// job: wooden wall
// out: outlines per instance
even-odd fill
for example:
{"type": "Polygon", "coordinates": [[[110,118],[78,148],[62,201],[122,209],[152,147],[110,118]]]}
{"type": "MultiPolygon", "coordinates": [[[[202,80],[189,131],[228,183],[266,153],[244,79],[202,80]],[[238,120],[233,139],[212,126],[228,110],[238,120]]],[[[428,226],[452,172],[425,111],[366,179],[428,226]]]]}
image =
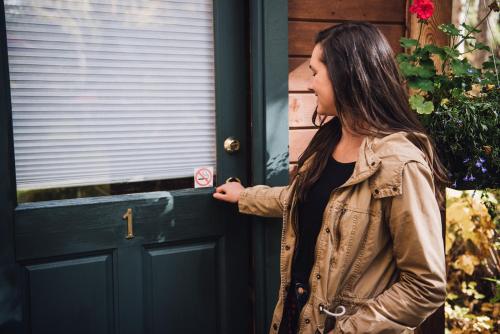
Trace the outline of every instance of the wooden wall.
{"type": "MultiPolygon", "coordinates": [[[[294,168],[299,157],[316,131],[311,120],[312,114],[316,105],[314,94],[307,91],[307,83],[311,77],[311,73],[308,67],[308,61],[314,45],[315,34],[320,30],[332,25],[348,20],[361,20],[368,21],[377,25],[387,38],[396,53],[401,52],[403,48],[399,47],[399,38],[403,36],[415,38],[418,36],[418,23],[416,17],[408,14],[409,0],[338,0],[334,1],[322,0],[289,0],[288,18],[289,38],[288,58],[289,62],[289,143],[290,171],[294,168]]],[[[438,24],[451,21],[452,0],[435,1],[436,10],[428,25],[423,31],[421,41],[443,44],[447,43],[445,36],[436,29],[438,24]]]]}
{"type": "Polygon", "coordinates": [[[316,103],[314,94],[307,90],[307,83],[311,77],[311,73],[308,67],[309,60],[314,44],[315,34],[320,30],[332,25],[340,23],[346,20],[361,20],[368,21],[377,25],[388,39],[395,52],[400,52],[399,37],[407,35],[406,12],[405,0],[353,0],[345,1],[339,0],[335,1],[321,0],[289,0],[288,20],[289,38],[288,58],[289,62],[289,143],[290,171],[294,168],[299,157],[316,131],[311,119],[316,103]]]}

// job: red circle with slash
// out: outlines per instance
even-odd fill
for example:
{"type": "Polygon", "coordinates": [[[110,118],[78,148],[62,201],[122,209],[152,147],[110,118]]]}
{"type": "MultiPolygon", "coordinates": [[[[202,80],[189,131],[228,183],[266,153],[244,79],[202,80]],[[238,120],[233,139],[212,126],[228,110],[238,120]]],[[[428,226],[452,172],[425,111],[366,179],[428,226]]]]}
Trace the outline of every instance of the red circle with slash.
{"type": "Polygon", "coordinates": [[[205,168],[202,168],[198,170],[195,177],[195,182],[200,186],[206,186],[211,183],[212,179],[212,174],[209,169],[205,168]]]}

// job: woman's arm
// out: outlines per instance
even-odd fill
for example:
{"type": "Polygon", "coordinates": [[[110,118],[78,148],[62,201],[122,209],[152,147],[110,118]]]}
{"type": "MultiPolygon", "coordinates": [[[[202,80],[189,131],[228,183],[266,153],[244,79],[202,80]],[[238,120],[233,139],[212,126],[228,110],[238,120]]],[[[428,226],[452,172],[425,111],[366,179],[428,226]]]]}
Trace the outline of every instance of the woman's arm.
{"type": "Polygon", "coordinates": [[[335,333],[400,333],[407,329],[414,329],[444,303],[446,295],[446,279],[445,260],[440,213],[433,189],[432,174],[429,168],[421,163],[413,161],[406,164],[403,171],[402,185],[403,189],[402,194],[392,198],[392,204],[388,221],[393,241],[393,251],[397,265],[400,270],[400,280],[385,291],[365,304],[352,316],[339,320],[335,333]]]}
{"type": "Polygon", "coordinates": [[[283,209],[288,196],[288,192],[289,186],[272,187],[265,185],[258,185],[251,187],[244,188],[240,183],[234,182],[229,182],[217,187],[215,192],[213,193],[213,197],[220,200],[232,203],[238,203],[238,208],[241,213],[250,214],[267,217],[283,217],[283,209]]]}
{"type": "Polygon", "coordinates": [[[240,193],[240,197],[238,201],[238,207],[240,213],[250,214],[267,217],[283,217],[283,210],[288,194],[288,186],[271,187],[266,185],[257,185],[255,186],[246,188],[240,193]]]}

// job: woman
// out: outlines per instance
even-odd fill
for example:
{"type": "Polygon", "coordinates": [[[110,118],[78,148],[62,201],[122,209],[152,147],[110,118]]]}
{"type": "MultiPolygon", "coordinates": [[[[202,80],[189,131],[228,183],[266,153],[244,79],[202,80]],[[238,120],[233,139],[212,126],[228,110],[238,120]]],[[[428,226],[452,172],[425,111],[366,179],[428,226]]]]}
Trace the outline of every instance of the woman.
{"type": "Polygon", "coordinates": [[[278,300],[269,333],[410,333],[444,302],[446,282],[444,251],[439,205],[445,203],[438,189],[447,183],[446,173],[435,152],[434,146],[408,104],[408,99],[389,44],[377,28],[370,23],[348,22],[318,32],[310,62],[313,78],[309,88],[317,95],[317,107],[313,115],[313,123],[320,117],[319,129],[299,159],[297,169],[289,186],[273,187],[261,185],[245,188],[234,182],[218,186],[213,196],[218,199],[238,204],[239,212],[271,217],[283,217],[283,228],[280,263],[281,281],[278,300]],[[334,116],[329,122],[325,122],[326,116],[334,116]]]}

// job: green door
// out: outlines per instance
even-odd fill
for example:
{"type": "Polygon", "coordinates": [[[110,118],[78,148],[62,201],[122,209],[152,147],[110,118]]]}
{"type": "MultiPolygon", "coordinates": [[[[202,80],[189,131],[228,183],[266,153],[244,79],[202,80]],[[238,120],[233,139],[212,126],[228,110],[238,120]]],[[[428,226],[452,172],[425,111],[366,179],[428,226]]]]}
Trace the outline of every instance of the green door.
{"type": "MultiPolygon", "coordinates": [[[[131,333],[245,333],[250,324],[249,273],[249,228],[235,206],[213,200],[213,187],[178,186],[187,178],[176,180],[174,176],[152,191],[144,191],[140,183],[118,195],[92,196],[25,202],[19,201],[7,182],[3,184],[2,209],[13,208],[12,217],[5,215],[6,220],[12,219],[15,265],[18,269],[14,282],[1,278],[1,284],[8,282],[19,291],[22,319],[16,328],[25,333],[131,333]]],[[[246,3],[238,1],[216,0],[213,4],[214,72],[215,109],[213,138],[215,147],[214,186],[224,183],[229,177],[238,177],[244,185],[247,181],[247,142],[248,48],[246,3]],[[224,150],[224,142],[230,136],[240,141],[240,149],[230,154],[224,150]]],[[[1,43],[0,62],[3,70],[0,87],[2,91],[2,120],[20,122],[12,112],[27,100],[32,108],[43,108],[50,115],[50,104],[37,106],[36,101],[46,102],[46,96],[33,96],[30,86],[13,91],[17,83],[12,78],[25,78],[42,63],[34,60],[22,69],[18,62],[28,56],[18,56],[24,41],[9,37],[9,29],[22,32],[23,24],[32,24],[36,16],[25,14],[20,21],[9,25],[9,15],[23,14],[34,3],[40,16],[49,15],[45,4],[55,2],[3,1],[0,16],[0,31],[8,40],[1,43]]],[[[18,180],[25,170],[19,167],[23,160],[15,155],[21,141],[17,139],[11,124],[1,122],[0,132],[8,135],[1,138],[2,152],[8,160],[3,163],[1,170],[12,180],[18,180]]],[[[82,22],[89,14],[84,7],[76,9],[83,17],[63,16],[84,2],[56,1],[62,15],[50,17],[59,27],[82,22]]],[[[57,57],[62,65],[66,60],[64,52],[54,46],[64,38],[64,32],[57,31],[53,36],[54,49],[44,49],[42,54],[57,57]]],[[[168,20],[171,11],[175,9],[175,2],[149,9],[168,20]]],[[[132,145],[128,151],[130,162],[144,159],[142,152],[132,145]]],[[[119,12],[126,9],[118,1],[96,1],[104,7],[107,3],[119,12]]],[[[97,7],[93,14],[107,25],[113,20],[103,16],[103,7],[97,7]]],[[[102,82],[114,64],[108,61],[110,68],[100,67],[102,82]]],[[[61,74],[59,84],[79,87],[61,74]]],[[[131,7],[138,4],[147,9],[149,1],[129,1],[131,7]]],[[[48,35],[33,32],[26,40],[44,38],[48,35]]],[[[75,164],[93,159],[91,151],[88,157],[80,156],[75,164]]],[[[125,99],[133,100],[137,95],[117,92],[125,99]]],[[[164,97],[160,95],[148,101],[150,109],[157,107],[151,102],[164,97]]],[[[153,87],[158,82],[144,80],[144,87],[153,87]]],[[[54,29],[51,23],[42,22],[36,26],[54,29]]],[[[189,10],[182,10],[180,17],[191,17],[189,10]]],[[[133,136],[133,124],[123,131],[133,136]]],[[[159,161],[167,158],[159,151],[156,156],[159,161]]],[[[147,66],[136,61],[137,71],[147,66]]],[[[189,67],[189,54],[185,63],[178,68],[189,67]]],[[[5,326],[0,322],[0,332],[7,331],[5,326]]],[[[186,37],[174,33],[171,39],[186,37]]],[[[118,52],[121,46],[118,42],[113,48],[118,52]]],[[[40,167],[34,174],[43,172],[45,167],[40,167]]],[[[161,35],[159,40],[163,41],[169,35],[161,35]]],[[[45,78],[34,78],[34,84],[45,78]]],[[[149,172],[149,163],[143,173],[149,172]]],[[[112,33],[121,34],[116,28],[112,33]]],[[[131,33],[130,39],[138,37],[131,33]]]]}

